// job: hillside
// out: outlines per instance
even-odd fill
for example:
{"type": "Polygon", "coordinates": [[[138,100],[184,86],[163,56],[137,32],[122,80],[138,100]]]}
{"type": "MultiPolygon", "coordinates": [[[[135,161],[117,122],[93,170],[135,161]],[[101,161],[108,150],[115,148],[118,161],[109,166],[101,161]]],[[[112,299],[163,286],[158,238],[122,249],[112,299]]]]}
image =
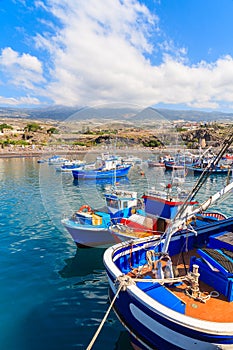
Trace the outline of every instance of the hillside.
{"type": "Polygon", "coordinates": [[[114,145],[118,147],[132,147],[163,148],[173,145],[179,145],[194,149],[198,149],[200,146],[204,148],[208,146],[218,147],[229,131],[229,125],[225,123],[193,124],[185,124],[181,127],[178,125],[173,125],[160,120],[151,127],[146,126],[144,127],[135,126],[135,123],[128,123],[113,121],[106,122],[103,124],[95,122],[62,122],[43,120],[32,121],[27,119],[15,118],[4,118],[0,124],[0,143],[2,148],[13,147],[20,148],[18,147],[37,146],[42,147],[69,145],[69,146],[90,147],[94,147],[114,145]]]}

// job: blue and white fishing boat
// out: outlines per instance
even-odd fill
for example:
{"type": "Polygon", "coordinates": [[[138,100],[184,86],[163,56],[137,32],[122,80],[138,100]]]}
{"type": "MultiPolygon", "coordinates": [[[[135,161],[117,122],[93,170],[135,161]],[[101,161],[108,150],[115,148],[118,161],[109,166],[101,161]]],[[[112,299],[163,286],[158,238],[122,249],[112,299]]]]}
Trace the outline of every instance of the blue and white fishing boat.
{"type": "Polygon", "coordinates": [[[86,163],[84,161],[78,160],[73,160],[75,161],[70,161],[66,162],[61,165],[56,167],[56,171],[61,172],[67,172],[72,173],[73,170],[77,170],[86,166],[86,163]]]}
{"type": "Polygon", "coordinates": [[[232,241],[233,218],[231,217],[210,230],[205,230],[196,234],[194,230],[190,232],[189,228],[176,231],[169,244],[169,255],[166,249],[166,239],[159,240],[156,236],[119,244],[107,249],[104,255],[104,261],[110,285],[109,294],[111,302],[115,296],[114,310],[120,320],[129,332],[135,349],[232,349],[233,343],[233,289],[232,285],[233,265],[232,256],[233,252],[232,241]]]}
{"type": "Polygon", "coordinates": [[[68,161],[68,159],[60,156],[59,155],[55,155],[51,157],[48,160],[48,164],[51,165],[56,165],[66,163],[64,162],[68,161]]]}
{"type": "Polygon", "coordinates": [[[92,165],[87,164],[83,167],[78,169],[73,169],[72,173],[75,180],[95,180],[110,179],[115,181],[116,178],[125,177],[128,173],[131,167],[131,164],[124,164],[122,158],[108,153],[104,153],[96,158],[96,162],[91,164],[92,165]]]}
{"type": "MultiPolygon", "coordinates": [[[[160,237],[153,236],[146,238],[128,241],[109,248],[104,252],[104,261],[109,281],[109,296],[117,316],[129,332],[135,349],[199,349],[233,349],[233,217],[223,219],[218,222],[207,225],[202,229],[198,230],[190,224],[199,214],[204,212],[214,203],[233,191],[233,182],[209,198],[196,208],[190,210],[189,202],[197,193],[207,178],[208,169],[202,174],[182,206],[168,226],[164,234],[160,237]]],[[[229,142],[233,140],[231,135],[229,142]]]]}
{"type": "MultiPolygon", "coordinates": [[[[226,164],[221,164],[223,165],[218,165],[212,168],[211,170],[211,174],[214,175],[226,175],[233,170],[233,169],[232,165],[226,164]]],[[[195,175],[199,175],[203,172],[205,168],[199,164],[191,166],[187,166],[188,173],[191,174],[195,175]]]]}
{"type": "Polygon", "coordinates": [[[112,179],[127,176],[131,167],[131,165],[125,164],[117,165],[117,163],[114,167],[110,168],[109,168],[105,166],[95,169],[81,169],[73,170],[72,172],[74,179],[81,180],[91,180],[108,179],[112,179]]]}
{"type": "Polygon", "coordinates": [[[82,247],[105,247],[120,241],[119,239],[115,239],[114,236],[110,234],[109,228],[111,224],[115,224],[120,221],[124,217],[129,217],[136,210],[137,202],[137,192],[117,189],[114,189],[105,195],[106,206],[104,208],[94,209],[87,205],[81,206],[78,211],[73,214],[71,218],[66,218],[62,220],[62,223],[72,237],[77,246],[82,247]]]}

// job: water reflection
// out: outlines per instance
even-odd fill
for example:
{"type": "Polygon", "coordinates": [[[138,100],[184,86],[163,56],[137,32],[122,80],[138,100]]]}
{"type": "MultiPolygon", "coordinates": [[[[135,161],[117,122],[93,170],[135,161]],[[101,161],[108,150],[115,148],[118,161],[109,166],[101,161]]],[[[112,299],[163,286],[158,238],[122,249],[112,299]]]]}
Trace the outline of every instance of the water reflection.
{"type": "Polygon", "coordinates": [[[104,270],[103,260],[103,256],[105,249],[95,248],[77,248],[76,252],[74,256],[65,260],[65,266],[59,272],[60,276],[64,278],[68,278],[80,276],[85,276],[94,273],[98,272],[98,270],[104,270]]]}
{"type": "Polygon", "coordinates": [[[133,350],[133,348],[130,342],[130,337],[128,332],[126,331],[121,331],[118,339],[115,345],[115,346],[114,350],[133,350]]]}
{"type": "Polygon", "coordinates": [[[74,179],[73,182],[74,186],[78,186],[80,187],[85,186],[90,187],[88,186],[94,187],[92,186],[98,187],[104,189],[105,187],[105,185],[112,185],[112,186],[120,184],[123,185],[127,185],[131,182],[130,181],[128,177],[124,177],[120,178],[117,178],[115,182],[115,180],[110,178],[106,179],[91,180],[87,179],[88,180],[82,180],[74,179]]]}

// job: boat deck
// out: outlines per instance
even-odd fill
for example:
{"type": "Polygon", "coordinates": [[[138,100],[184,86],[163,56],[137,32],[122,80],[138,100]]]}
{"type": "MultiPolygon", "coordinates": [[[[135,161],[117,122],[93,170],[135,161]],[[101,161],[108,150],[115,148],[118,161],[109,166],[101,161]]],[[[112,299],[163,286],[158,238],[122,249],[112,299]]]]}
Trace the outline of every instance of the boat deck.
{"type": "MultiPolygon", "coordinates": [[[[229,322],[233,322],[233,301],[229,301],[227,297],[217,291],[211,286],[199,279],[199,287],[201,294],[204,299],[210,295],[211,295],[209,299],[204,302],[195,299],[191,297],[184,291],[191,286],[185,281],[179,283],[163,286],[167,289],[177,297],[181,301],[185,304],[185,315],[199,319],[208,321],[225,323],[229,322]]],[[[192,256],[200,257],[196,250],[193,250],[183,254],[183,259],[180,254],[172,257],[173,266],[176,266],[178,272],[180,277],[186,275],[189,270],[189,263],[192,256]]],[[[140,278],[148,277],[153,278],[152,270],[150,266],[146,267],[146,265],[140,273],[140,278]]],[[[131,272],[127,274],[133,278],[137,277],[137,270],[139,269],[135,269],[131,272]]],[[[226,237],[222,238],[233,243],[233,234],[226,237]]]]}
{"type": "MultiPolygon", "coordinates": [[[[217,297],[212,297],[204,303],[199,301],[194,300],[184,293],[187,285],[183,283],[181,286],[174,287],[169,289],[180,299],[186,304],[185,314],[188,316],[208,321],[217,322],[233,322],[233,302],[229,302],[226,297],[221,294],[217,297]]],[[[209,293],[213,292],[213,288],[201,282],[200,285],[200,289],[204,296],[209,294],[209,293]]]]}
{"type": "MultiPolygon", "coordinates": [[[[185,289],[188,287],[186,283],[183,283],[174,287],[169,287],[169,290],[173,293],[186,304],[185,315],[200,319],[215,322],[233,322],[233,302],[229,302],[226,297],[222,294],[215,291],[213,287],[212,287],[200,280],[199,281],[199,287],[201,292],[204,297],[208,295],[212,292],[215,294],[209,298],[205,303],[200,301],[195,300],[187,295],[186,296],[185,289]]],[[[180,275],[183,275],[185,273],[185,266],[187,270],[189,269],[189,265],[185,262],[186,266],[182,263],[180,264],[176,264],[180,275]]],[[[195,256],[199,257],[196,251],[191,251],[185,254],[185,261],[189,261],[191,256],[195,256]]],[[[180,257],[176,256],[173,259],[174,263],[180,257]]]]}
{"type": "MultiPolygon", "coordinates": [[[[141,230],[134,228],[132,228],[125,226],[122,225],[121,228],[117,228],[117,226],[115,226],[113,231],[112,232],[113,236],[114,234],[116,235],[124,237],[125,240],[135,238],[135,237],[140,238],[149,237],[158,232],[154,231],[148,229],[148,233],[145,228],[144,231],[142,228],[141,230]]],[[[159,238],[159,235],[158,236],[159,238]]]]}

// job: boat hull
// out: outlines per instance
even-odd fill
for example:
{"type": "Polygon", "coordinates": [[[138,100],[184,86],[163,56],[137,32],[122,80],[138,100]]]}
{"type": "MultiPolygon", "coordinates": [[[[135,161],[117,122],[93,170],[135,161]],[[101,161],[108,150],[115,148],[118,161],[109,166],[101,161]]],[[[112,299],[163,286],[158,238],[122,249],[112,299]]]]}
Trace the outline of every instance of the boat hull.
{"type": "Polygon", "coordinates": [[[65,219],[66,220],[62,220],[62,223],[69,233],[78,247],[97,247],[104,248],[108,247],[113,244],[119,243],[120,239],[116,236],[111,234],[111,233],[107,227],[106,228],[97,226],[89,227],[86,225],[75,225],[69,224],[69,221],[65,219]]]}
{"type": "Polygon", "coordinates": [[[164,168],[165,166],[166,165],[162,162],[160,162],[148,161],[148,167],[152,168],[153,167],[160,167],[164,168]]]}
{"type": "Polygon", "coordinates": [[[185,169],[185,166],[183,165],[167,164],[165,164],[165,169],[166,171],[181,170],[185,169]]]}
{"type": "MultiPolygon", "coordinates": [[[[210,175],[227,175],[231,169],[227,168],[218,168],[210,170],[210,175]]],[[[203,172],[205,168],[188,167],[187,167],[189,175],[190,174],[198,175],[198,176],[203,172]]]]}
{"type": "MultiPolygon", "coordinates": [[[[131,334],[133,341],[141,349],[170,349],[174,350],[179,349],[184,349],[189,350],[196,349],[200,350],[221,349],[232,349],[233,343],[232,334],[218,334],[218,332],[212,333],[211,328],[208,334],[206,330],[198,327],[195,329],[187,323],[186,325],[179,323],[179,314],[177,314],[177,319],[170,318],[166,313],[162,314],[160,309],[157,310],[151,306],[148,297],[148,303],[144,303],[138,302],[137,298],[133,293],[125,291],[127,292],[120,292],[120,295],[114,306],[114,310],[121,322],[131,334]]],[[[113,299],[115,290],[109,289],[109,297],[111,301],[113,299]]],[[[113,280],[111,280],[111,284],[113,285],[113,280]]]]}

